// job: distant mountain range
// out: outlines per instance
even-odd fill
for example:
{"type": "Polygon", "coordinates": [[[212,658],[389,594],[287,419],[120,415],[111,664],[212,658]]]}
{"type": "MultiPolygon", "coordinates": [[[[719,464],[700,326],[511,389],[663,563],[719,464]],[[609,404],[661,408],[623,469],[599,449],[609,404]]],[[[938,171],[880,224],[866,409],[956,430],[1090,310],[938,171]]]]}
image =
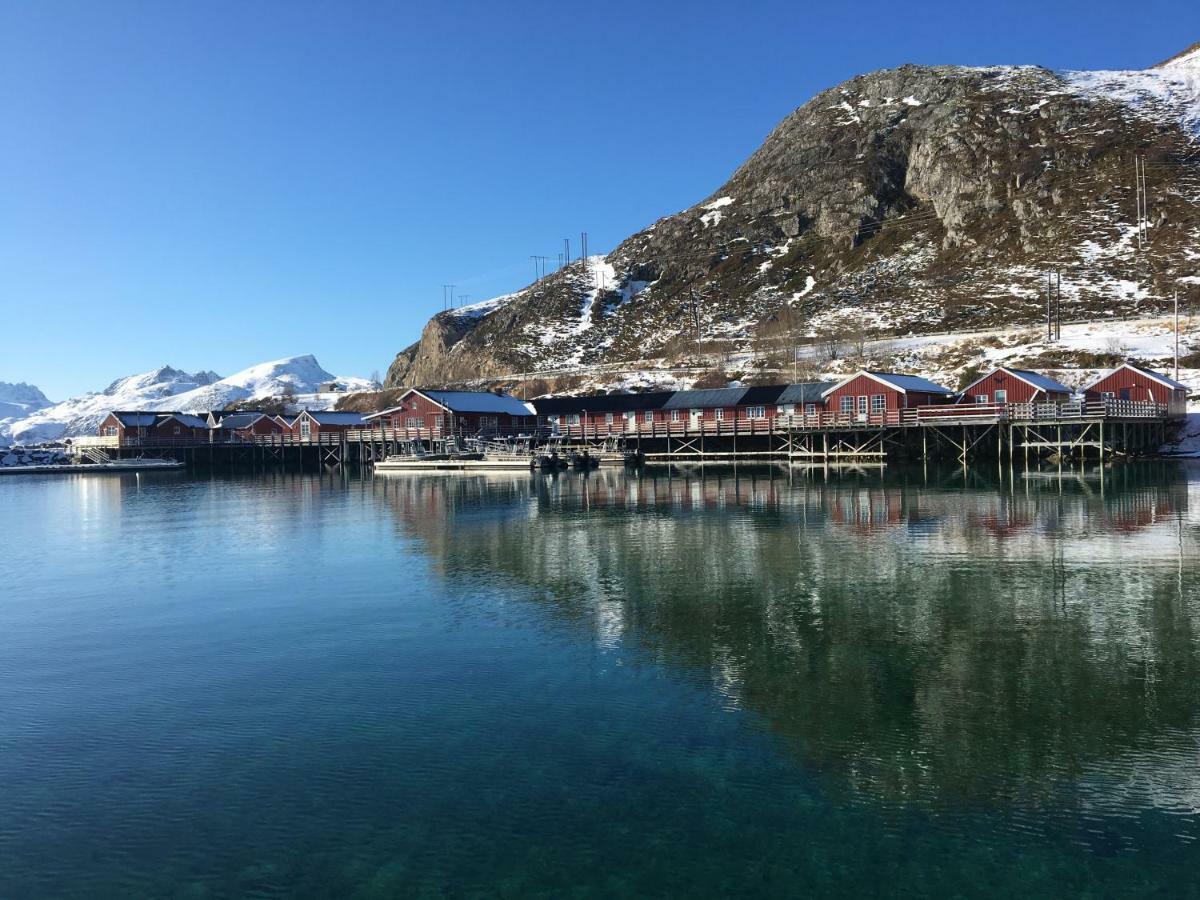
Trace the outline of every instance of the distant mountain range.
{"type": "Polygon", "coordinates": [[[374,383],[364,378],[335,376],[323,369],[313,355],[303,355],[259,364],[224,378],[210,371],[191,374],[165,365],[153,371],[119,378],[99,393],[92,393],[53,404],[37,388],[24,384],[0,384],[0,443],[36,443],[97,432],[98,423],[112,410],[173,410],[193,413],[221,408],[235,402],[295,395],[297,408],[324,409],[333,406],[344,391],[372,390],[374,383]],[[321,392],[321,387],[334,383],[340,390],[321,392]]]}
{"type": "Polygon", "coordinates": [[[387,373],[387,387],[441,384],[603,364],[686,360],[701,340],[706,356],[777,352],[783,365],[790,345],[837,330],[864,331],[881,337],[1036,324],[1043,314],[1046,270],[1060,270],[1065,320],[1153,313],[1178,288],[1182,299],[1200,300],[1195,250],[1200,244],[1200,55],[1199,45],[1158,66],[1138,71],[1058,72],[1035,66],[906,66],[859,76],[819,94],[787,116],[724,185],[689,209],[658,220],[605,255],[578,260],[518,292],[432,317],[418,341],[398,354],[387,373]],[[1147,220],[1138,237],[1135,157],[1144,158],[1147,220]]]}

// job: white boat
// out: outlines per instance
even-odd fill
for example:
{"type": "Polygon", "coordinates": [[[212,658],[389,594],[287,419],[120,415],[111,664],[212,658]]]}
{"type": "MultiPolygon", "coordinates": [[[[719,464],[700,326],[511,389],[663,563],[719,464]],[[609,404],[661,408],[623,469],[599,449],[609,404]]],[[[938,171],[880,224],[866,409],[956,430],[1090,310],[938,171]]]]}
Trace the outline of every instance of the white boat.
{"type": "Polygon", "coordinates": [[[450,455],[432,454],[423,456],[413,455],[394,455],[374,464],[374,468],[376,472],[399,471],[431,471],[436,470],[467,471],[495,470],[508,471],[531,471],[537,464],[533,457],[520,455],[476,454],[450,455]]]}

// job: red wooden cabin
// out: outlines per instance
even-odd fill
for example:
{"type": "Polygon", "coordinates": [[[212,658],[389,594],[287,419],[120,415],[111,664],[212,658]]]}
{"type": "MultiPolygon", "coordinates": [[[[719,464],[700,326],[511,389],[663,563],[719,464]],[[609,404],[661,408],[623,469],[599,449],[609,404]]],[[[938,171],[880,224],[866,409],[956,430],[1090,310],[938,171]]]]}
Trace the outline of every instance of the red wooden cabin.
{"type": "Polygon", "coordinates": [[[214,441],[219,442],[252,440],[257,437],[263,437],[291,432],[289,426],[280,423],[276,418],[260,412],[243,412],[229,413],[220,417],[218,422],[211,428],[214,441]]]}
{"type": "Polygon", "coordinates": [[[208,427],[206,421],[196,416],[177,412],[143,411],[112,411],[103,419],[98,428],[99,436],[117,439],[121,446],[161,441],[184,441],[207,440],[208,427]]]}
{"type": "Polygon", "coordinates": [[[1125,363],[1084,389],[1085,400],[1091,402],[1107,400],[1140,402],[1145,403],[1151,402],[1165,406],[1169,417],[1183,417],[1186,413],[1188,387],[1160,373],[1131,364],[1125,363]]]}
{"type": "Polygon", "coordinates": [[[961,391],[957,400],[961,403],[988,404],[1031,403],[1055,403],[1068,402],[1073,392],[1070,388],[1046,376],[1036,372],[1000,366],[979,378],[961,391]]]}
{"type": "Polygon", "coordinates": [[[954,397],[954,392],[918,376],[903,374],[875,372],[863,370],[845,379],[823,392],[826,411],[841,418],[864,422],[881,422],[895,417],[899,411],[924,406],[946,403],[954,397]]]}
{"type": "Polygon", "coordinates": [[[419,436],[437,437],[448,434],[473,435],[477,434],[508,436],[531,433],[536,426],[537,415],[532,406],[507,394],[486,392],[427,390],[414,388],[406,391],[397,406],[363,417],[366,427],[385,427],[419,436]]]}
{"type": "Polygon", "coordinates": [[[352,428],[364,427],[364,417],[360,412],[316,411],[303,410],[292,422],[290,426],[291,434],[303,441],[317,441],[323,436],[342,434],[352,428]]]}

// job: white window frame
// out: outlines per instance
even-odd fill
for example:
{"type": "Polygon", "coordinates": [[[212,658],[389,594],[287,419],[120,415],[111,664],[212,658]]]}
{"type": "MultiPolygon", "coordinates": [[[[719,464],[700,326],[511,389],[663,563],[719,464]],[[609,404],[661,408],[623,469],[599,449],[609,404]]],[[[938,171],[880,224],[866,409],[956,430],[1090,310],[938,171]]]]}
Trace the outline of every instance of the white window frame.
{"type": "Polygon", "coordinates": [[[993,395],[993,399],[996,404],[1007,404],[1007,389],[996,389],[993,395]]]}
{"type": "Polygon", "coordinates": [[[654,412],[651,410],[646,410],[643,415],[643,419],[645,423],[649,424],[653,424],[654,420],[654,412]]]}
{"type": "Polygon", "coordinates": [[[680,421],[681,415],[680,410],[676,409],[672,409],[670,419],[672,422],[676,422],[680,421]]]}
{"type": "Polygon", "coordinates": [[[305,418],[300,421],[300,439],[307,440],[311,439],[311,421],[305,418]]]}
{"type": "Polygon", "coordinates": [[[724,421],[724,408],[716,408],[714,411],[714,417],[716,421],[724,421]]]}
{"type": "Polygon", "coordinates": [[[610,412],[605,414],[605,424],[610,426],[614,424],[614,414],[610,412]]]}
{"type": "Polygon", "coordinates": [[[869,409],[869,395],[857,395],[857,414],[861,416],[867,416],[869,409]]]}
{"type": "Polygon", "coordinates": [[[764,406],[752,406],[746,408],[746,418],[751,419],[766,419],[766,410],[764,406]]]}
{"type": "Polygon", "coordinates": [[[839,407],[841,414],[852,414],[854,410],[855,400],[854,395],[844,395],[840,397],[839,407]]]}
{"type": "Polygon", "coordinates": [[[980,405],[989,403],[989,395],[985,393],[983,394],[978,394],[974,395],[975,403],[980,405]]]}
{"type": "Polygon", "coordinates": [[[805,415],[815,415],[817,412],[817,403],[806,403],[805,406],[805,415]]]}
{"type": "Polygon", "coordinates": [[[885,394],[877,394],[871,395],[870,404],[871,412],[875,414],[886,413],[887,407],[887,399],[885,394]]]}

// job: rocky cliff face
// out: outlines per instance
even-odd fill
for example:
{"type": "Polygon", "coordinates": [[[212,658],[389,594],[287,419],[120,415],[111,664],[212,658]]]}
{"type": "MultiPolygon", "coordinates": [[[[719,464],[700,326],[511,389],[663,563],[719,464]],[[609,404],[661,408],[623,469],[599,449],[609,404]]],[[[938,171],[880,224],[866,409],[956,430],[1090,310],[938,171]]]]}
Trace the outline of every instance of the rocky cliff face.
{"type": "Polygon", "coordinates": [[[440,383],[605,362],[684,358],[694,352],[698,335],[705,351],[763,350],[848,328],[885,335],[1038,321],[1047,268],[1061,271],[1065,319],[1152,311],[1175,287],[1195,291],[1200,191],[1200,50],[1193,50],[1158,68],[1139,72],[1059,73],[1033,67],[964,68],[907,66],[859,77],[818,95],[784,119],[755,154],[711,197],[628,238],[609,255],[578,261],[513,295],[433,317],[418,343],[400,353],[388,371],[387,386],[440,383]],[[1134,155],[1145,156],[1149,222],[1140,252],[1135,221],[1134,155]]]}

